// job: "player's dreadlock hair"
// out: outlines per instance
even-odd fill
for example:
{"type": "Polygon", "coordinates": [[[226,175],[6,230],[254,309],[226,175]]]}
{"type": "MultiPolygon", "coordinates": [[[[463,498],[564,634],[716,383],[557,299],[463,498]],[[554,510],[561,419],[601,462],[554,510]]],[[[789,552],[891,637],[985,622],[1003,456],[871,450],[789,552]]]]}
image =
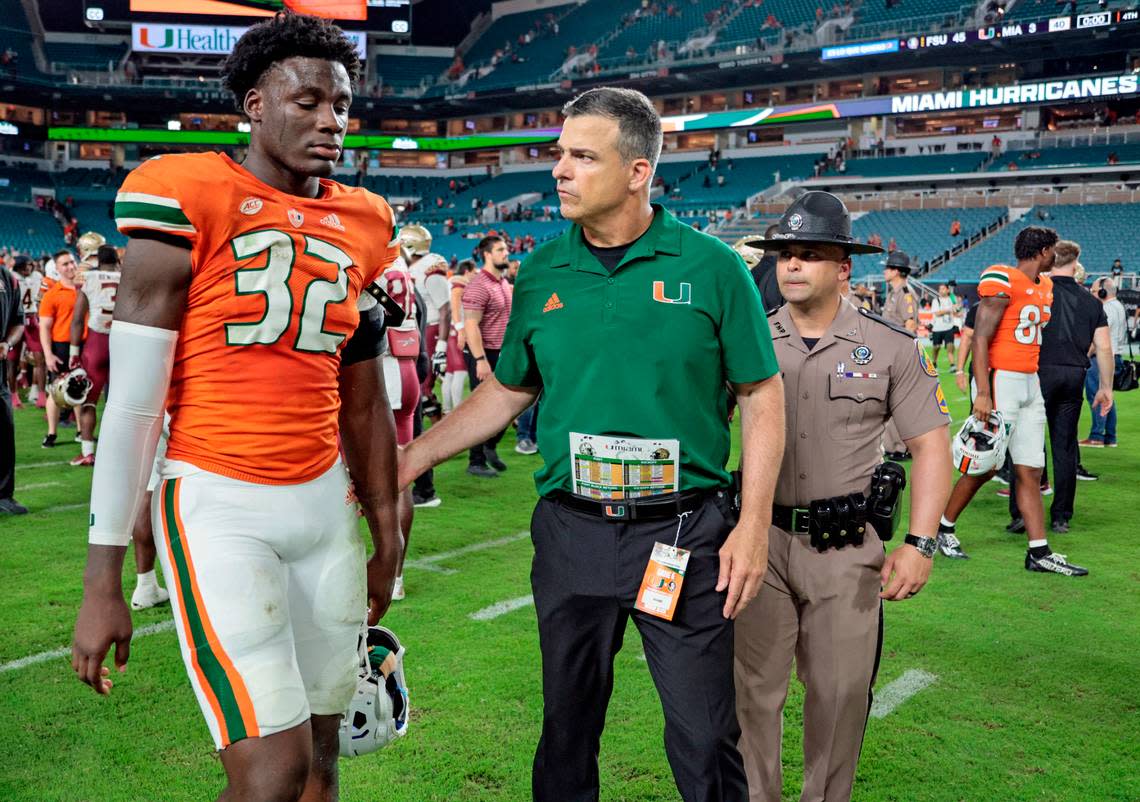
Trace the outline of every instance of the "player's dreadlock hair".
{"type": "Polygon", "coordinates": [[[355,84],[360,74],[360,61],[355,47],[335,24],[322,18],[285,12],[280,12],[273,18],[252,26],[240,39],[222,67],[224,86],[233,93],[238,110],[242,112],[245,95],[259,83],[263,75],[276,63],[292,57],[307,57],[339,62],[346,68],[350,81],[355,84]]]}

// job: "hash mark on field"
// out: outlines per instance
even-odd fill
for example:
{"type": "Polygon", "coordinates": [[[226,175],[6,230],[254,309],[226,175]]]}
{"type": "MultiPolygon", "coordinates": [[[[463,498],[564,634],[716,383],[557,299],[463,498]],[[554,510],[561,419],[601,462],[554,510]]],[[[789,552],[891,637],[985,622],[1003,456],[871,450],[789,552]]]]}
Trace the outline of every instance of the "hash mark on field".
{"type": "Polygon", "coordinates": [[[473,613],[469,614],[469,618],[476,621],[488,621],[521,608],[532,605],[534,601],[533,595],[527,595],[522,597],[506,600],[489,606],[473,613]]]}
{"type": "Polygon", "coordinates": [[[40,483],[24,485],[19,485],[19,490],[31,490],[57,486],[61,485],[63,482],[43,482],[45,483],[40,483]]]}
{"type": "Polygon", "coordinates": [[[510,544],[529,537],[530,532],[520,532],[515,534],[487,541],[472,544],[456,549],[431,555],[407,562],[405,568],[409,567],[421,570],[448,575],[458,573],[458,570],[439,566],[437,563],[480,551],[510,544]]]}
{"type": "Polygon", "coordinates": [[[875,692],[870,716],[880,720],[888,715],[920,691],[937,681],[937,676],[918,669],[912,669],[907,671],[897,679],[889,683],[880,691],[875,692]]]}
{"type": "Polygon", "coordinates": [[[47,462],[27,464],[19,464],[16,466],[17,470],[21,469],[44,468],[65,465],[69,464],[68,461],[54,461],[52,462],[47,462]]]}
{"type": "Polygon", "coordinates": [[[88,502],[75,504],[61,505],[47,508],[40,511],[42,513],[51,513],[84,509],[89,509],[90,503],[88,502]]]}
{"type": "MultiPolygon", "coordinates": [[[[71,647],[65,647],[28,656],[0,665],[0,673],[18,670],[37,663],[44,662],[71,655],[71,647]]],[[[139,638],[149,635],[174,629],[174,620],[167,620],[158,623],[149,625],[136,629],[132,636],[132,643],[139,638]]]]}

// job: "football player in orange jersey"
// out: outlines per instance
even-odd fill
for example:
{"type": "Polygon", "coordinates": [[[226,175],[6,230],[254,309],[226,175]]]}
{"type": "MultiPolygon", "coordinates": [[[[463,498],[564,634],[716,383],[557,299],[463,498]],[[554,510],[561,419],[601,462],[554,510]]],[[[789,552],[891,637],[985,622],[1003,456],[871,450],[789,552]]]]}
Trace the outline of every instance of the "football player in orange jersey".
{"type": "MultiPolygon", "coordinates": [[[[1037,374],[1042,330],[1051,316],[1052,282],[1046,274],[1055,263],[1054,247],[1059,238],[1053,229],[1030,226],[1019,232],[1015,242],[1016,268],[996,264],[983,270],[978,288],[980,298],[972,341],[974,398],[973,416],[985,422],[993,410],[1000,412],[1009,430],[1008,448],[1017,476],[1017,500],[1024,519],[1028,541],[1025,563],[1026,570],[1073,576],[1087,576],[1086,568],[1069,563],[1066,556],[1050,550],[1045,532],[1044,511],[1040,493],[1041,470],[1044,466],[1045,406],[1037,374]]],[[[960,559],[967,558],[954,531],[957,519],[979,489],[992,477],[992,473],[980,475],[962,475],[955,485],[939,527],[939,548],[945,556],[960,559]]]]}
{"type": "Polygon", "coordinates": [[[401,546],[397,512],[395,433],[379,360],[383,316],[370,295],[362,293],[397,255],[397,233],[390,206],[376,195],[327,180],[340,155],[360,59],[337,26],[317,18],[282,14],[248,29],[224,64],[225,81],[251,125],[249,152],[241,166],[219,152],[173,155],[147,161],[127,177],[115,201],[116,224],[130,237],[110,333],[111,379],[92,491],[88,562],[72,651],[76,675],[103,695],[113,687],[103,660],[113,646],[116,669],[125,670],[133,629],[120,586],[123,557],[152,465],[165,408],[170,414],[170,434],[154,494],[153,524],[187,672],[227,776],[224,800],[334,800],[337,793],[338,726],[357,684],[357,634],[387,611],[401,546]],[[357,498],[371,532],[375,552],[366,562],[357,527],[357,498]]]}

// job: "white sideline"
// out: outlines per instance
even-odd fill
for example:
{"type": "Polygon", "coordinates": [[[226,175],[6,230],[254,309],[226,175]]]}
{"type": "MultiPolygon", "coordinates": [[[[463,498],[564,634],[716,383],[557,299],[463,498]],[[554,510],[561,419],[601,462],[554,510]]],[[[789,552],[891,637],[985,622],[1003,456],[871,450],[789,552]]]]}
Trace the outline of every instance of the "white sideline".
{"type": "Polygon", "coordinates": [[[487,541],[472,544],[450,551],[442,552],[406,562],[405,567],[448,575],[459,573],[456,569],[446,568],[436,564],[445,561],[468,554],[512,543],[530,537],[530,532],[520,532],[515,534],[487,541]]]}
{"type": "Polygon", "coordinates": [[[877,719],[884,718],[920,691],[936,682],[937,676],[918,669],[912,669],[905,672],[897,679],[889,683],[880,690],[875,691],[870,716],[877,719]]]}
{"type": "Polygon", "coordinates": [[[523,607],[532,605],[534,600],[532,595],[511,599],[496,603],[473,613],[469,614],[469,619],[477,621],[488,621],[523,607]]]}
{"type": "MultiPolygon", "coordinates": [[[[18,670],[39,663],[71,655],[71,647],[66,647],[28,656],[0,665],[0,673],[18,670]]],[[[132,643],[139,638],[152,634],[172,630],[174,626],[174,620],[168,620],[135,629],[132,638],[132,643]]]]}

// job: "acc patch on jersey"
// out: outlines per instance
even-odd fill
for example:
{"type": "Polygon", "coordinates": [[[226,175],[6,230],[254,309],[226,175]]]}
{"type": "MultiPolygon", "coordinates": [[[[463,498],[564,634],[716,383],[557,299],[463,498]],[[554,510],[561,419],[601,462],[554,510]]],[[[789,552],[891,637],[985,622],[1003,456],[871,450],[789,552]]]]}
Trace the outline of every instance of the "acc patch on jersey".
{"type": "Polygon", "coordinates": [[[935,393],[935,397],[940,411],[947,416],[951,415],[943,392],[941,386],[937,386],[935,393]]]}
{"type": "Polygon", "coordinates": [[[920,341],[916,340],[916,348],[920,365],[926,374],[932,377],[937,377],[938,373],[937,369],[931,361],[924,347],[920,341]]]}

